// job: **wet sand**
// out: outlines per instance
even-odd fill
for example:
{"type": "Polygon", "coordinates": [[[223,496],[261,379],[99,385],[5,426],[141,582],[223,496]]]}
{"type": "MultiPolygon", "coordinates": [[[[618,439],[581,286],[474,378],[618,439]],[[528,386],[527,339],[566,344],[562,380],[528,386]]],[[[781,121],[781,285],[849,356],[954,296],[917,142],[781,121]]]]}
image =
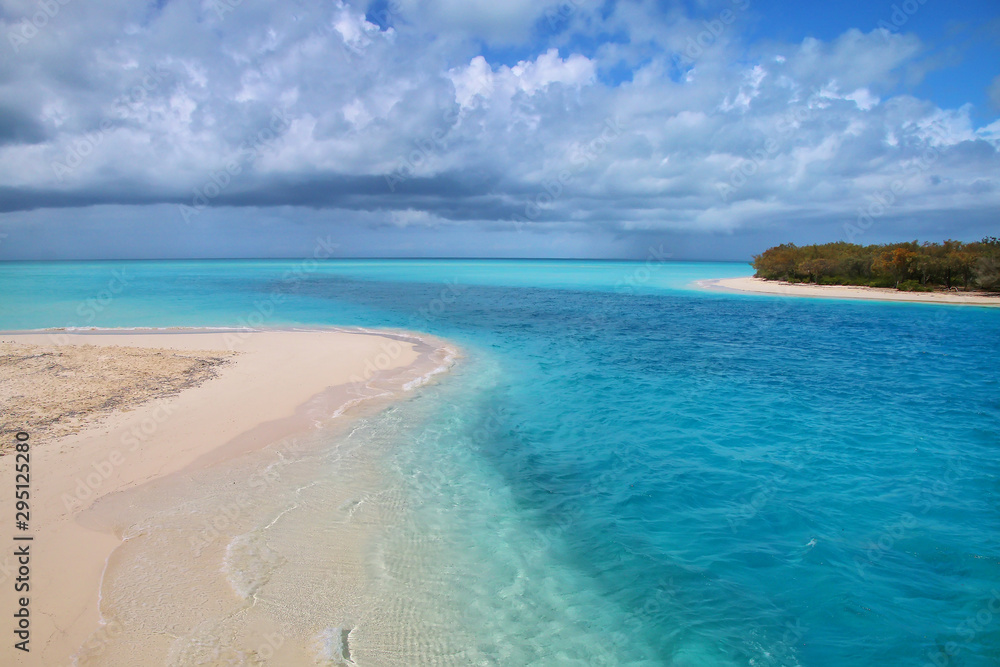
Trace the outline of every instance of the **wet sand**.
{"type": "MultiPolygon", "coordinates": [[[[217,497],[201,497],[209,486],[241,485],[250,505],[267,497],[275,483],[254,458],[260,453],[285,462],[320,446],[312,436],[319,426],[383,406],[448,366],[456,353],[439,341],[398,333],[329,330],[240,332],[172,331],[0,333],[8,363],[0,377],[0,405],[4,405],[5,455],[0,458],[1,477],[13,488],[15,458],[9,447],[17,430],[30,433],[31,499],[31,558],[30,603],[30,653],[4,649],[17,664],[185,664],[190,659],[253,664],[292,647],[280,632],[246,625],[226,648],[198,647],[197,632],[220,641],[212,629],[183,627],[192,608],[254,602],[254,576],[226,573],[244,557],[266,561],[266,548],[246,540],[205,538],[205,525],[149,524],[149,517],[185,505],[203,503],[202,516],[220,515],[217,497]],[[148,569],[142,555],[173,550],[186,554],[180,579],[193,585],[186,593],[164,583],[172,580],[148,569]],[[122,585],[139,592],[129,608],[113,603],[122,585]],[[8,406],[19,406],[14,424],[8,406]],[[188,633],[180,644],[174,631],[188,633]],[[130,549],[144,543],[145,552],[130,549]]],[[[0,577],[8,590],[16,574],[12,548],[0,560],[0,577]]],[[[12,490],[0,494],[0,512],[12,518],[15,510],[12,490]]],[[[5,617],[12,620],[16,602],[13,593],[1,597],[5,617]]],[[[355,526],[355,542],[363,543],[364,525],[355,526]]],[[[338,638],[329,636],[335,655],[338,638]]]]}
{"type": "Polygon", "coordinates": [[[699,286],[709,289],[721,289],[761,294],[821,298],[854,299],[905,302],[990,306],[1000,306],[1000,296],[981,293],[949,292],[905,292],[888,288],[877,288],[862,286],[843,286],[788,283],[783,281],[771,281],[753,277],[735,278],[697,281],[699,286]]]}

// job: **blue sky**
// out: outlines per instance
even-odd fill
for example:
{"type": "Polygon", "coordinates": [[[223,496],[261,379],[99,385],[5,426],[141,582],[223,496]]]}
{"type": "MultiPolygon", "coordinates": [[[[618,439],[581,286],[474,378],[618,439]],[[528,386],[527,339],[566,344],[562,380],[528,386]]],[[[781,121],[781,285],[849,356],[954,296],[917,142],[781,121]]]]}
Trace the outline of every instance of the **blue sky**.
{"type": "Polygon", "coordinates": [[[0,15],[0,259],[157,257],[306,256],[320,239],[335,238],[342,256],[487,256],[643,258],[649,247],[668,247],[677,258],[742,260],[780,242],[975,239],[1000,233],[1000,8],[989,2],[784,3],[773,0],[658,1],[400,0],[272,3],[259,0],[56,3],[47,15],[36,1],[2,0],[0,15]]]}
{"type": "Polygon", "coordinates": [[[998,109],[990,107],[987,91],[992,81],[1000,72],[1000,30],[998,5],[988,1],[911,3],[906,9],[917,5],[918,11],[897,13],[893,7],[903,10],[907,3],[899,2],[784,3],[771,0],[758,0],[754,4],[760,16],[748,36],[750,40],[767,39],[794,41],[806,36],[829,41],[852,27],[865,31],[882,26],[896,27],[898,17],[906,16],[896,31],[916,34],[927,47],[927,58],[940,58],[940,67],[927,73],[925,79],[913,86],[902,85],[898,92],[907,92],[930,100],[941,106],[955,108],[970,102],[981,121],[996,119],[998,109]]]}

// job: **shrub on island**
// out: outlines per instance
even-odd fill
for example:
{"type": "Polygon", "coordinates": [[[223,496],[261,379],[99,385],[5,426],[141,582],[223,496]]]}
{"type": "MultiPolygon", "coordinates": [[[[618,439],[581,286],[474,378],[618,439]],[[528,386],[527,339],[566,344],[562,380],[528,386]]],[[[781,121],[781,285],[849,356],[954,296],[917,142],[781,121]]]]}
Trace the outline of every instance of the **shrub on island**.
{"type": "Polygon", "coordinates": [[[981,242],[967,243],[951,240],[940,243],[920,243],[916,241],[892,244],[863,246],[844,242],[802,246],[784,244],[770,248],[754,257],[753,266],[758,278],[825,285],[851,285],[894,288],[906,291],[930,291],[934,289],[1000,291],[1000,238],[987,236],[981,242]]]}

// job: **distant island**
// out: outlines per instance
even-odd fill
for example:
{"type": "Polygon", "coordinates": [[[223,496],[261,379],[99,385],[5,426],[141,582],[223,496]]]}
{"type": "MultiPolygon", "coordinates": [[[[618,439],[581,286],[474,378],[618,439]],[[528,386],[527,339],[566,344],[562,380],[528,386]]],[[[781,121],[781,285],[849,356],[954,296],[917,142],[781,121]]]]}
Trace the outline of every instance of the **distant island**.
{"type": "Polygon", "coordinates": [[[769,248],[753,258],[755,277],[766,280],[829,285],[880,287],[912,292],[951,291],[967,291],[1000,292],[1000,238],[987,236],[980,242],[966,243],[950,240],[939,243],[920,243],[916,241],[882,245],[863,246],[845,242],[800,246],[785,244],[769,248]]]}

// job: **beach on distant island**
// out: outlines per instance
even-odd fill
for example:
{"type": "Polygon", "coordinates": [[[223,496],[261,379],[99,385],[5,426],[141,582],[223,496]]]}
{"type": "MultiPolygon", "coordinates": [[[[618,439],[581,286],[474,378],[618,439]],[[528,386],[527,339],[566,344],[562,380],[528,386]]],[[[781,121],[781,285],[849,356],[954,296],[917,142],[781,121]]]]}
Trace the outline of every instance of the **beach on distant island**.
{"type": "Polygon", "coordinates": [[[0,667],[1000,667],[1000,17],[1000,1],[869,3],[424,0],[82,2],[9,0],[0,5],[6,35],[0,115],[0,519],[0,667]]]}
{"type": "Polygon", "coordinates": [[[803,297],[929,303],[959,305],[1000,306],[1000,294],[935,291],[921,292],[908,292],[895,289],[863,286],[833,285],[821,285],[768,280],[751,276],[697,281],[695,284],[703,288],[756,294],[803,297]]]}
{"type": "MultiPolygon", "coordinates": [[[[345,330],[222,331],[180,329],[10,332],[0,334],[0,399],[7,428],[0,465],[13,481],[15,432],[26,432],[30,446],[32,571],[38,573],[31,583],[32,651],[7,654],[17,664],[188,664],[225,661],[248,665],[266,657],[285,665],[310,662],[324,650],[334,657],[345,655],[348,628],[318,649],[280,625],[288,619],[249,614],[259,581],[236,570],[240,558],[267,559],[265,546],[243,548],[239,532],[282,486],[296,481],[275,471],[321,446],[314,437],[320,427],[328,429],[322,446],[329,446],[330,423],[348,425],[351,418],[383,407],[449,367],[457,352],[441,341],[404,332],[345,330]],[[246,624],[226,636],[218,619],[242,615],[246,624]],[[202,641],[207,626],[212,626],[212,642],[202,641]]],[[[329,551],[346,588],[363,589],[364,536],[378,521],[345,522],[337,548],[329,551]]],[[[0,511],[13,518],[15,511],[13,494],[0,496],[0,511]]],[[[0,559],[5,580],[17,569],[11,553],[0,559]]],[[[3,609],[11,619],[13,598],[6,596],[3,609]]],[[[359,493],[350,479],[344,479],[345,493],[359,493]]]]}
{"type": "MultiPolygon", "coordinates": [[[[995,546],[997,460],[996,391],[1000,308],[782,297],[695,287],[698,281],[745,277],[755,270],[743,263],[516,260],[331,260],[291,284],[299,259],[0,263],[0,511],[7,512],[6,547],[0,555],[8,643],[0,664],[119,667],[210,665],[720,665],[773,664],[829,666],[942,663],[936,644],[961,640],[950,624],[997,606],[995,546]],[[19,431],[30,433],[30,517],[17,526],[18,442],[19,431]],[[131,285],[85,324],[79,313],[101,302],[111,274],[128,276],[131,285]],[[19,604],[17,540],[28,536],[29,603],[19,604]],[[30,614],[30,654],[15,647],[18,607],[30,614]],[[259,306],[281,303],[265,317],[259,306]]],[[[986,667],[997,643],[987,631],[961,645],[969,667],[986,667]]]]}

